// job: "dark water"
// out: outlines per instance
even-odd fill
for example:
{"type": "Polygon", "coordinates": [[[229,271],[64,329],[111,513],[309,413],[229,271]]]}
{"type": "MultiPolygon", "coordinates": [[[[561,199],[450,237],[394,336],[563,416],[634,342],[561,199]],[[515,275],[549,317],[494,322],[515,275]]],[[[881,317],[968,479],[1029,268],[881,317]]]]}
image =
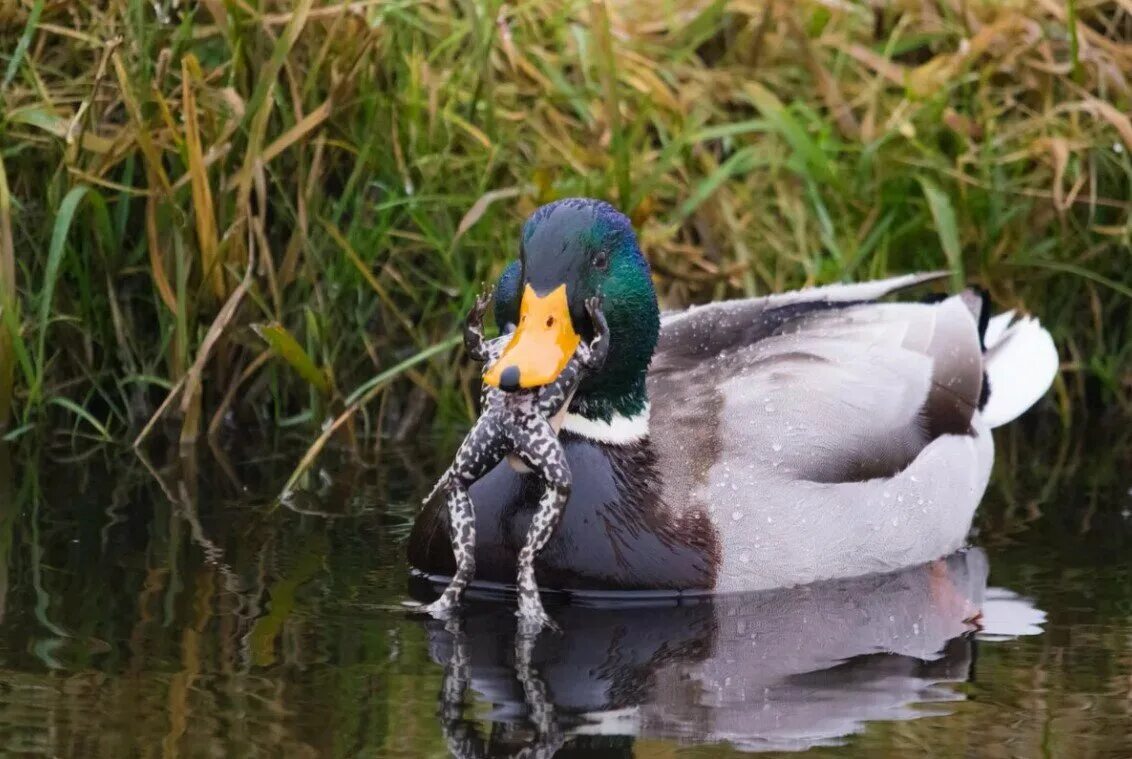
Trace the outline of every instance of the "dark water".
{"type": "Polygon", "coordinates": [[[410,592],[403,547],[416,507],[450,446],[429,444],[383,451],[377,470],[338,465],[309,479],[308,490],[287,507],[272,500],[295,455],[240,452],[146,463],[129,452],[102,449],[68,462],[31,450],[0,450],[0,751],[15,756],[444,756],[454,749],[466,755],[718,756],[747,751],[804,750],[823,756],[1132,756],[1132,459],[1125,424],[1097,423],[1066,433],[1055,418],[1039,416],[1000,435],[996,476],[980,513],[972,550],[900,574],[706,602],[551,606],[563,633],[516,646],[510,605],[488,598],[473,603],[460,624],[445,625],[408,616],[401,607],[410,592]]]}

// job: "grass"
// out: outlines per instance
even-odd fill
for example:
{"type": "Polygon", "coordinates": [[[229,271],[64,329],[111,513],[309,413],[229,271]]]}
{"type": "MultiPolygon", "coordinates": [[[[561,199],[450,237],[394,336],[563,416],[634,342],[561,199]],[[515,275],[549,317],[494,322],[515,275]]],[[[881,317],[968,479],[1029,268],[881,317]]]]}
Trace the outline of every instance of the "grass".
{"type": "Polygon", "coordinates": [[[0,1],[0,422],[9,438],[45,429],[97,440],[153,433],[188,442],[202,435],[337,422],[352,437],[400,436],[470,415],[472,372],[445,343],[479,286],[515,254],[518,223],[541,202],[577,193],[607,198],[632,214],[668,306],[937,266],[988,288],[999,305],[1027,307],[1053,328],[1064,359],[1063,414],[1078,413],[1083,401],[1132,408],[1132,15],[1125,4],[947,0],[914,6],[826,2],[588,1],[524,2],[204,0],[200,3],[0,1]]]}

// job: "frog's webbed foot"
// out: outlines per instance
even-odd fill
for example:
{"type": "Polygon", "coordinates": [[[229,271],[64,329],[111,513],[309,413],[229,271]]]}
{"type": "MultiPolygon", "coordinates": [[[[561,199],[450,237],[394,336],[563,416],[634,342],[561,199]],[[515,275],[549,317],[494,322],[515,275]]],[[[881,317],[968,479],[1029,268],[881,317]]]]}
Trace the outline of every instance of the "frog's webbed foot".
{"type": "Polygon", "coordinates": [[[475,316],[478,322],[482,323],[483,317],[493,297],[493,288],[489,286],[477,296],[474,302],[471,314],[475,316]]]}
{"type": "Polygon", "coordinates": [[[459,594],[450,594],[446,591],[440,597],[431,603],[419,608],[423,613],[427,614],[435,619],[443,621],[449,621],[457,617],[460,604],[459,594]]]}
{"type": "Polygon", "coordinates": [[[489,288],[477,296],[465,320],[465,329],[474,330],[482,335],[484,320],[485,315],[492,298],[492,290],[489,288]]]}
{"type": "Polygon", "coordinates": [[[459,592],[451,593],[447,591],[432,602],[427,604],[415,601],[404,601],[402,606],[408,614],[416,616],[427,616],[446,624],[446,630],[450,625],[461,623],[460,608],[463,594],[459,592]]]}
{"type": "Polygon", "coordinates": [[[537,589],[533,596],[525,596],[521,590],[516,615],[518,620],[517,633],[520,638],[536,638],[544,629],[557,633],[561,631],[558,625],[550,618],[538,597],[537,589]]]}
{"type": "Polygon", "coordinates": [[[489,351],[484,335],[483,323],[485,314],[492,297],[492,291],[489,289],[478,295],[465,320],[464,327],[464,341],[466,349],[474,360],[485,361],[489,358],[489,351]]]}

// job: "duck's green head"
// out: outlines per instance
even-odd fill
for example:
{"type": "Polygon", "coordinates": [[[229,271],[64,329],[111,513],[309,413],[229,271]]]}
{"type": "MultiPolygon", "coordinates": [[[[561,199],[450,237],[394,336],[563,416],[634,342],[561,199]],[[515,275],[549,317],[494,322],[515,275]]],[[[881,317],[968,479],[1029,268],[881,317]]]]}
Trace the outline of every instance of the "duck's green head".
{"type": "Polygon", "coordinates": [[[591,339],[594,330],[585,308],[586,298],[599,295],[610,332],[610,351],[602,368],[583,382],[571,403],[570,413],[597,423],[611,423],[618,419],[639,417],[647,408],[645,377],[659,334],[659,313],[648,264],[641,252],[630,220],[606,202],[589,199],[565,199],[540,207],[526,222],[521,233],[520,258],[504,271],[495,290],[495,316],[499,326],[516,325],[515,333],[499,360],[489,370],[485,380],[506,390],[539,386],[551,382],[567,363],[578,341],[591,339]]]}

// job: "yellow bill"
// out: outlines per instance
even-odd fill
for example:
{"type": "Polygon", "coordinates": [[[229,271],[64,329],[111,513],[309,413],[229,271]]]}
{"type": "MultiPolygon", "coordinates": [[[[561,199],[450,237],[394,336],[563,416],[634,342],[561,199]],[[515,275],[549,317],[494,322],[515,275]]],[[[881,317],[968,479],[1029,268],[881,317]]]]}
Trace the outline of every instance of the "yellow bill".
{"type": "Polygon", "coordinates": [[[528,283],[523,292],[517,329],[497,361],[492,365],[484,376],[484,381],[490,385],[506,390],[540,387],[554,381],[569,361],[581,341],[574,329],[570,318],[565,283],[543,296],[538,296],[528,283]]]}

